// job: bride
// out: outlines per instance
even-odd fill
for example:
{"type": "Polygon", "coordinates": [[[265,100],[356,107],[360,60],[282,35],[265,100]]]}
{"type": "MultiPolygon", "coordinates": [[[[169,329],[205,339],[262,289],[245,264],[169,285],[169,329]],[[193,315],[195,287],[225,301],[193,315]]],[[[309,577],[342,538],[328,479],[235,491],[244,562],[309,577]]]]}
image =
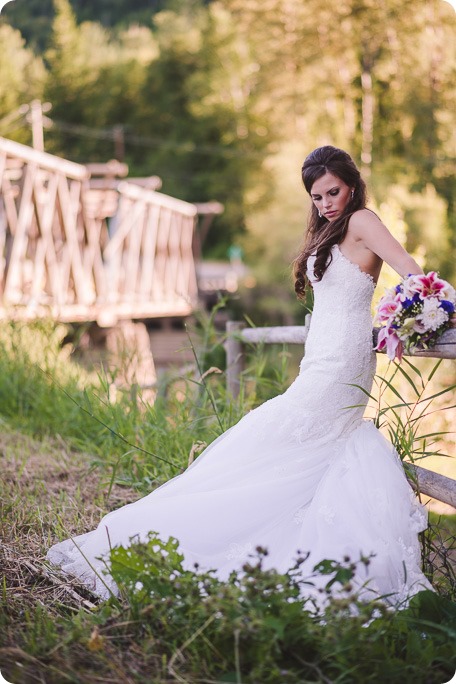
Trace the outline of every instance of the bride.
{"type": "Polygon", "coordinates": [[[374,214],[366,208],[366,187],[350,155],[339,149],[327,145],[314,150],[305,160],[302,171],[303,183],[313,202],[304,249],[295,261],[295,292],[302,298],[307,282],[313,288],[315,304],[300,373],[286,392],[264,403],[215,440],[186,471],[143,498],[106,515],[95,530],[54,545],[47,553],[48,560],[82,581],[103,599],[118,591],[109,572],[109,548],[145,539],[152,530],[162,538],[177,537],[188,568],[214,569],[221,580],[240,567],[259,544],[269,550],[264,565],[285,573],[294,563],[299,551],[310,553],[301,568],[304,577],[311,576],[314,566],[324,559],[357,561],[361,555],[372,558],[369,563],[359,563],[352,584],[363,597],[387,596],[390,603],[397,604],[418,591],[432,588],[422,572],[417,534],[427,526],[426,510],[419,504],[406,479],[398,455],[370,421],[362,419],[368,396],[361,388],[370,391],[376,366],[372,340],[371,299],[384,260],[402,276],[423,271],[374,214]]]}

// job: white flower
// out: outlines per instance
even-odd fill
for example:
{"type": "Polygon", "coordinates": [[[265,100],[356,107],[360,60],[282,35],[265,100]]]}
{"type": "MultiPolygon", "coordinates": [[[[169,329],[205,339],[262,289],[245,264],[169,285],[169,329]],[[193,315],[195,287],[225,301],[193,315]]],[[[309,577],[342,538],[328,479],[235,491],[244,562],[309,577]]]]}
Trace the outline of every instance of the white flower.
{"type": "Polygon", "coordinates": [[[416,320],[424,325],[427,330],[435,331],[444,323],[448,320],[448,313],[443,309],[439,307],[440,303],[438,299],[434,298],[426,298],[423,303],[422,312],[416,316],[416,320]]]}
{"type": "Polygon", "coordinates": [[[413,275],[403,279],[401,291],[398,293],[398,297],[402,302],[406,299],[411,299],[416,293],[421,291],[416,281],[416,276],[413,275]]]}
{"type": "Polygon", "coordinates": [[[456,304],[456,291],[450,284],[445,281],[446,283],[445,287],[443,288],[439,294],[439,298],[442,300],[444,299],[456,304]]]}

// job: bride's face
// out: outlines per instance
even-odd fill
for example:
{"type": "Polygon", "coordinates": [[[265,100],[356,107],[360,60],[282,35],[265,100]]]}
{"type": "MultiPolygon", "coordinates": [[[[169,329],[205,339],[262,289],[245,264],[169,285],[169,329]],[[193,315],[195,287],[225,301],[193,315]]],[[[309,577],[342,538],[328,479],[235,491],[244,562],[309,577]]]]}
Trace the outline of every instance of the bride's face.
{"type": "Polygon", "coordinates": [[[316,208],[330,221],[339,217],[342,213],[350,200],[352,188],[339,178],[331,173],[326,171],[325,175],[316,180],[311,189],[311,197],[316,208]]]}

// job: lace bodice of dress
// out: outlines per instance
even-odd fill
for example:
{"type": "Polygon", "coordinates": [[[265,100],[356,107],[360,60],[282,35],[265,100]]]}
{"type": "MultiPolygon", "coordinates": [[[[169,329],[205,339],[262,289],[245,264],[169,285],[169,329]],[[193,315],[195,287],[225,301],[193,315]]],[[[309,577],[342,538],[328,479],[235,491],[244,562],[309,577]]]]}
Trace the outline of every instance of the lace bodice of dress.
{"type": "Polygon", "coordinates": [[[304,361],[328,360],[338,357],[349,373],[358,369],[358,364],[370,359],[372,352],[372,329],[371,302],[375,286],[372,276],[361,271],[359,267],[344,256],[336,244],[331,251],[331,261],[321,281],[316,281],[313,272],[315,257],[310,258],[308,264],[308,276],[312,283],[314,292],[314,307],[309,335],[306,344],[304,361]]]}
{"type": "MultiPolygon", "coordinates": [[[[375,370],[376,361],[372,340],[371,302],[375,286],[374,279],[345,257],[336,244],[331,251],[331,260],[321,281],[316,281],[313,274],[314,256],[308,260],[308,275],[314,290],[314,305],[309,332],[305,346],[305,354],[300,365],[300,374],[280,399],[286,406],[287,420],[283,421],[276,434],[281,441],[285,438],[302,441],[310,437],[325,437],[330,441],[348,435],[361,422],[368,396],[358,387],[370,391],[375,370]]],[[[275,405],[268,401],[257,410],[263,411],[265,421],[272,423],[277,406],[277,399],[275,405]]]]}

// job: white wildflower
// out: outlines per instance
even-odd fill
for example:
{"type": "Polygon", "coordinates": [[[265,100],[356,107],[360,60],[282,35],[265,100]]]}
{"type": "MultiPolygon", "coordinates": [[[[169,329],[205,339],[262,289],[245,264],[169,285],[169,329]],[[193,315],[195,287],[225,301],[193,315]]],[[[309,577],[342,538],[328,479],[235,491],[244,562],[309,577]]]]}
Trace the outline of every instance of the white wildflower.
{"type": "Polygon", "coordinates": [[[441,303],[435,298],[426,298],[423,303],[423,308],[421,313],[416,316],[416,320],[424,325],[427,330],[435,331],[444,323],[448,320],[448,313],[438,305],[441,303]]]}

